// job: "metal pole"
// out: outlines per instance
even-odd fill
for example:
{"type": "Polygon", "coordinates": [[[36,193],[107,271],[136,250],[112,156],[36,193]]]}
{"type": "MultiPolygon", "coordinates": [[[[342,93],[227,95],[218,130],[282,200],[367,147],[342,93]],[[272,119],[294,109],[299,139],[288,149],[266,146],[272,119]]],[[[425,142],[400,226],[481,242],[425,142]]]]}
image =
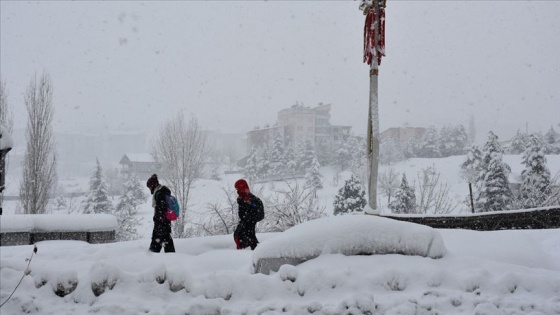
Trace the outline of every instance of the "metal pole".
{"type": "Polygon", "coordinates": [[[472,184],[469,182],[468,186],[469,186],[470,201],[471,205],[471,212],[474,213],[475,213],[473,198],[472,188],[472,184]]]}
{"type": "Polygon", "coordinates": [[[376,60],[371,63],[370,74],[370,92],[369,99],[368,122],[368,162],[369,160],[368,169],[368,174],[369,182],[368,186],[369,206],[372,210],[377,210],[377,188],[378,170],[379,148],[379,126],[378,103],[378,65],[376,60]]]}

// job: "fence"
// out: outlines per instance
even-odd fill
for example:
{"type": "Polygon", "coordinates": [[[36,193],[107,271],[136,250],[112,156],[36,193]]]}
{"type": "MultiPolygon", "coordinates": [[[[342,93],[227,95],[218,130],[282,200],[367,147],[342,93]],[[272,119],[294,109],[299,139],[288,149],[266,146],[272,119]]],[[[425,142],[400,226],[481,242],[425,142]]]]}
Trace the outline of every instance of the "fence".
{"type": "Polygon", "coordinates": [[[104,214],[82,214],[60,215],[36,214],[38,215],[4,215],[0,216],[0,246],[29,245],[42,241],[55,240],[73,240],[82,241],[94,244],[114,242],[117,223],[115,216],[104,214]]]}
{"type": "Polygon", "coordinates": [[[426,225],[435,228],[460,229],[465,229],[483,231],[523,229],[551,229],[560,228],[560,205],[555,207],[539,208],[522,210],[502,211],[461,215],[430,216],[422,215],[398,215],[394,214],[381,216],[391,218],[397,220],[411,222],[426,225]]]}

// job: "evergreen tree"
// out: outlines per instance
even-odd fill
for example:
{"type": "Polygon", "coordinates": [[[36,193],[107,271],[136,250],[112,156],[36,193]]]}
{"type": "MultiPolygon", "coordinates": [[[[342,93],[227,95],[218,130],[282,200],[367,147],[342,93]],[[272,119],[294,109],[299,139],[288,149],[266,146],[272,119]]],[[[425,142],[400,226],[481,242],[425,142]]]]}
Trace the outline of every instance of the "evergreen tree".
{"type": "MultiPolygon", "coordinates": [[[[396,141],[392,139],[388,139],[380,143],[380,154],[379,158],[380,164],[390,165],[390,164],[401,161],[405,159],[405,155],[404,150],[396,141]]],[[[411,153],[408,157],[412,157],[411,153]]],[[[365,151],[364,154],[365,156],[365,151]]]]}
{"type": "Polygon", "coordinates": [[[247,159],[243,172],[245,177],[250,182],[254,182],[257,178],[258,171],[257,167],[258,163],[258,156],[257,151],[254,147],[247,159]]]}
{"type": "Polygon", "coordinates": [[[89,182],[89,189],[87,195],[86,200],[83,201],[84,206],[83,209],[83,213],[111,213],[113,207],[108,195],[106,182],[103,175],[102,168],[100,164],[98,159],[96,159],[96,166],[95,170],[92,175],[89,182]]]}
{"type": "Polygon", "coordinates": [[[478,195],[476,203],[479,212],[495,211],[508,209],[512,203],[512,193],[509,186],[508,175],[510,171],[509,166],[502,161],[503,150],[498,142],[498,138],[493,132],[489,132],[488,140],[483,149],[481,169],[477,181],[478,195]]]}
{"type": "Polygon", "coordinates": [[[270,154],[270,175],[275,176],[280,176],[284,174],[286,168],[284,162],[285,162],[284,157],[285,151],[283,138],[280,134],[276,134],[273,143],[270,154]]]}
{"type": "Polygon", "coordinates": [[[306,140],[304,143],[304,149],[303,154],[300,155],[300,158],[299,165],[301,173],[306,174],[309,169],[313,166],[313,162],[316,157],[315,150],[313,145],[310,140],[306,140]]]}
{"type": "Polygon", "coordinates": [[[544,154],[543,145],[535,135],[531,135],[529,145],[523,154],[522,163],[525,167],[521,174],[521,180],[520,197],[521,205],[525,208],[530,208],[542,206],[547,198],[551,193],[551,175],[547,166],[547,162],[544,154]]]}
{"type": "Polygon", "coordinates": [[[335,197],[333,205],[334,209],[334,215],[344,214],[352,212],[363,211],[363,208],[366,206],[367,202],[365,198],[365,192],[358,178],[353,174],[350,179],[346,181],[343,187],[339,189],[338,193],[335,197]]]}
{"type": "Polygon", "coordinates": [[[353,156],[352,151],[352,147],[353,146],[349,145],[349,141],[340,141],[335,153],[335,162],[339,167],[340,171],[346,170],[350,167],[353,156]]]}
{"type": "Polygon", "coordinates": [[[266,179],[267,177],[271,175],[270,153],[270,149],[269,146],[263,146],[259,148],[258,148],[256,152],[256,162],[257,160],[256,169],[256,177],[262,179],[266,179]]]}
{"type": "Polygon", "coordinates": [[[140,218],[137,217],[138,210],[140,205],[146,202],[147,197],[142,186],[134,173],[131,173],[123,185],[122,194],[116,207],[114,213],[117,218],[118,226],[116,233],[116,239],[119,241],[123,241],[137,239],[139,236],[136,228],[140,225],[140,218]]]}
{"type": "Polygon", "coordinates": [[[557,133],[552,126],[551,127],[544,136],[544,146],[545,154],[560,154],[560,134],[557,133]]]}
{"type": "Polygon", "coordinates": [[[521,154],[525,149],[527,145],[528,141],[528,135],[524,133],[522,133],[518,130],[516,134],[512,140],[510,145],[508,149],[508,153],[513,154],[521,154]]]}
{"type": "Polygon", "coordinates": [[[285,151],[283,158],[284,159],[283,163],[285,166],[285,172],[287,176],[292,177],[297,173],[297,161],[295,155],[294,149],[290,146],[288,146],[285,151]]]}
{"type": "Polygon", "coordinates": [[[316,142],[316,152],[317,158],[320,164],[323,165],[331,165],[333,162],[334,158],[335,146],[332,140],[328,139],[320,139],[320,140],[316,142]]]}
{"type": "Polygon", "coordinates": [[[366,141],[362,138],[354,136],[350,136],[346,141],[351,158],[350,163],[350,168],[355,175],[360,171],[363,170],[367,163],[366,150],[366,141]]]}
{"type": "Polygon", "coordinates": [[[464,153],[464,150],[468,142],[468,136],[465,129],[463,125],[456,126],[445,126],[441,129],[440,134],[440,141],[439,139],[441,156],[445,157],[455,155],[460,155],[464,153]]]}
{"type": "Polygon", "coordinates": [[[473,145],[467,153],[466,159],[461,166],[465,178],[472,184],[476,183],[478,175],[481,170],[482,153],[477,145],[473,145]]]}
{"type": "Polygon", "coordinates": [[[413,188],[409,186],[405,174],[403,175],[400,187],[396,190],[395,195],[393,201],[389,205],[389,207],[393,213],[415,213],[416,205],[416,198],[415,193],[413,188]]]}
{"type": "Polygon", "coordinates": [[[318,160],[314,157],[312,161],[311,166],[307,171],[305,176],[306,180],[306,186],[311,188],[315,191],[319,189],[323,188],[322,181],[323,177],[320,173],[320,165],[318,160]]]}
{"type": "Polygon", "coordinates": [[[422,138],[418,150],[418,156],[426,158],[436,158],[441,156],[440,152],[439,137],[437,130],[434,126],[430,126],[422,138]]]}

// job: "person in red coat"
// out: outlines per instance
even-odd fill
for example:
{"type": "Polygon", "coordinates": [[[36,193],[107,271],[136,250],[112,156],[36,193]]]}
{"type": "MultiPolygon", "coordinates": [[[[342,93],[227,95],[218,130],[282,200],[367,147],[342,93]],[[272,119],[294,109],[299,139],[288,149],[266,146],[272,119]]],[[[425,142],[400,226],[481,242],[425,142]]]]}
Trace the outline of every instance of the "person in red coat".
{"type": "Polygon", "coordinates": [[[259,218],[259,212],[263,213],[264,209],[262,201],[256,196],[252,194],[247,183],[244,179],[239,179],[234,185],[235,188],[238,194],[237,202],[239,207],[238,208],[239,223],[234,233],[234,240],[238,249],[243,249],[249,247],[254,250],[259,242],[256,236],[255,227],[257,222],[263,218],[259,218]]]}

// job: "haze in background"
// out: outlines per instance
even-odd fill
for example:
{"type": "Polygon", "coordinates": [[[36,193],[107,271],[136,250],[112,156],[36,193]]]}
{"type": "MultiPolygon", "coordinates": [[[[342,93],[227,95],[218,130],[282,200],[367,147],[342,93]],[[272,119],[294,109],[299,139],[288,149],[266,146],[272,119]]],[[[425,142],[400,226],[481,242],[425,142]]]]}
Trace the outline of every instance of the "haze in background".
{"type": "MultiPolygon", "coordinates": [[[[195,114],[205,128],[226,132],[245,133],[255,126],[275,123],[277,112],[298,102],[313,107],[320,102],[333,104],[331,124],[352,125],[356,134],[365,134],[368,100],[368,67],[362,63],[363,17],[358,1],[177,2],[98,1],[84,2],[50,1],[29,2],[1,1],[0,6],[1,74],[9,93],[8,103],[14,109],[15,128],[24,128],[26,121],[23,94],[34,73],[49,72],[54,84],[55,132],[110,133],[116,131],[140,131],[150,134],[157,131],[162,123],[180,110],[195,114]]],[[[510,137],[518,130],[545,131],[560,122],[560,21],[557,17],[560,7],[558,1],[388,1],[387,14],[386,55],[380,67],[380,122],[382,130],[390,127],[467,124],[471,114],[475,117],[478,140],[485,140],[487,130],[493,130],[503,139],[510,137]]]]}

